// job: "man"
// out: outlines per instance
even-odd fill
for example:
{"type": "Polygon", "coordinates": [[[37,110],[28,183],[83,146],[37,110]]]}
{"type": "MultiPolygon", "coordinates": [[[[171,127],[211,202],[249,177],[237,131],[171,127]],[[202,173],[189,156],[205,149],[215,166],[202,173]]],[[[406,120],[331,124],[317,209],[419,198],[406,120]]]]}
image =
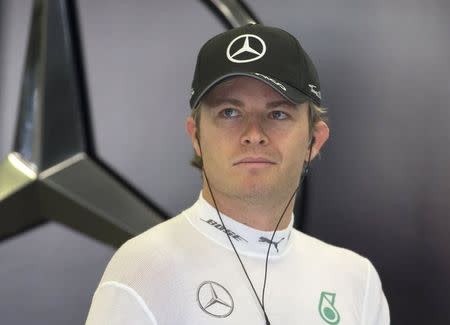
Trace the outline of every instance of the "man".
{"type": "Polygon", "coordinates": [[[179,215],[126,242],[112,258],[95,293],[86,324],[311,324],[359,324],[382,325],[389,324],[389,311],[377,272],[367,259],[345,249],[334,247],[293,229],[293,200],[310,163],[328,138],[329,130],[322,118],[320,87],[316,71],[310,59],[293,36],[280,29],[254,24],[230,30],[209,40],[199,52],[190,102],[193,112],[185,124],[196,155],[195,164],[202,169],[203,187],[197,202],[179,215]]]}

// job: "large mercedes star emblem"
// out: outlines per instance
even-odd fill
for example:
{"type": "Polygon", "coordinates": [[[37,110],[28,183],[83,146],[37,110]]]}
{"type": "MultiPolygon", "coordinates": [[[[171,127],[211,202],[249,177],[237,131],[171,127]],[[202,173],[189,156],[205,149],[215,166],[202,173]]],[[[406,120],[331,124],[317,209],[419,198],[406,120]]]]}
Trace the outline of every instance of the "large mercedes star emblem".
{"type": "Polygon", "coordinates": [[[221,285],[215,282],[211,281],[206,281],[201,283],[198,289],[197,294],[197,298],[200,308],[205,312],[210,315],[215,317],[224,318],[230,315],[234,308],[234,303],[232,297],[228,291],[221,285]]]}
{"type": "Polygon", "coordinates": [[[229,60],[235,63],[243,63],[255,61],[263,57],[266,51],[266,46],[264,41],[258,36],[251,34],[245,34],[237,37],[231,41],[227,48],[226,55],[229,60]]]}

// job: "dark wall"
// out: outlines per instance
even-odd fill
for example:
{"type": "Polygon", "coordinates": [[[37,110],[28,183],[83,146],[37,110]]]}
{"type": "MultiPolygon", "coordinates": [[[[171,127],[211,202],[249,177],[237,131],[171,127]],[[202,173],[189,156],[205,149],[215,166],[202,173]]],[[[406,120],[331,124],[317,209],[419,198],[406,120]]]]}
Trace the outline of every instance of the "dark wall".
{"type": "Polygon", "coordinates": [[[450,224],[449,219],[450,199],[450,84],[449,80],[450,66],[450,6],[441,1],[409,1],[397,0],[386,2],[360,1],[344,1],[334,2],[315,0],[298,2],[290,1],[276,7],[269,1],[248,1],[265,23],[278,24],[296,34],[310,53],[319,70],[325,102],[329,109],[331,136],[319,160],[314,163],[309,179],[308,212],[301,222],[305,231],[328,242],[354,250],[372,260],[380,274],[390,306],[393,324],[448,324],[450,293],[450,224]]]}

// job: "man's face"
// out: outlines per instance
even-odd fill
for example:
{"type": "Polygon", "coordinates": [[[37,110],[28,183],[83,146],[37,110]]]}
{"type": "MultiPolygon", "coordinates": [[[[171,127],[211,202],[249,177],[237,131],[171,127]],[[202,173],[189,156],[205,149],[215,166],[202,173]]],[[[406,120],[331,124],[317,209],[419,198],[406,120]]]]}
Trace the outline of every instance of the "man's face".
{"type": "Polygon", "coordinates": [[[229,197],[236,197],[243,199],[255,200],[272,196],[288,196],[294,191],[298,184],[304,161],[308,159],[308,103],[297,105],[290,102],[263,82],[249,77],[235,77],[215,86],[202,100],[200,126],[196,126],[192,118],[188,118],[187,127],[197,154],[202,157],[203,166],[213,191],[229,197]],[[200,128],[200,146],[194,134],[198,127],[200,128]]]}

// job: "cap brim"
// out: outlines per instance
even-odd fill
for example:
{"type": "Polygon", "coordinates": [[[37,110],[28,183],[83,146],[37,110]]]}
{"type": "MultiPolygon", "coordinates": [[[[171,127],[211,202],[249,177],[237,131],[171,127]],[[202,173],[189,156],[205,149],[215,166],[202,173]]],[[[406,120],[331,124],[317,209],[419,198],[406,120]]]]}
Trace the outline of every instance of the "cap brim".
{"type": "Polygon", "coordinates": [[[257,72],[235,72],[233,73],[227,74],[220,77],[209,83],[198,96],[195,96],[193,102],[191,99],[191,108],[195,108],[199,103],[203,96],[215,86],[226,79],[235,76],[246,76],[254,78],[263,82],[268,85],[288,100],[295,104],[300,104],[306,101],[310,100],[314,102],[316,101],[314,99],[295,88],[272,77],[261,74],[257,72]]]}

